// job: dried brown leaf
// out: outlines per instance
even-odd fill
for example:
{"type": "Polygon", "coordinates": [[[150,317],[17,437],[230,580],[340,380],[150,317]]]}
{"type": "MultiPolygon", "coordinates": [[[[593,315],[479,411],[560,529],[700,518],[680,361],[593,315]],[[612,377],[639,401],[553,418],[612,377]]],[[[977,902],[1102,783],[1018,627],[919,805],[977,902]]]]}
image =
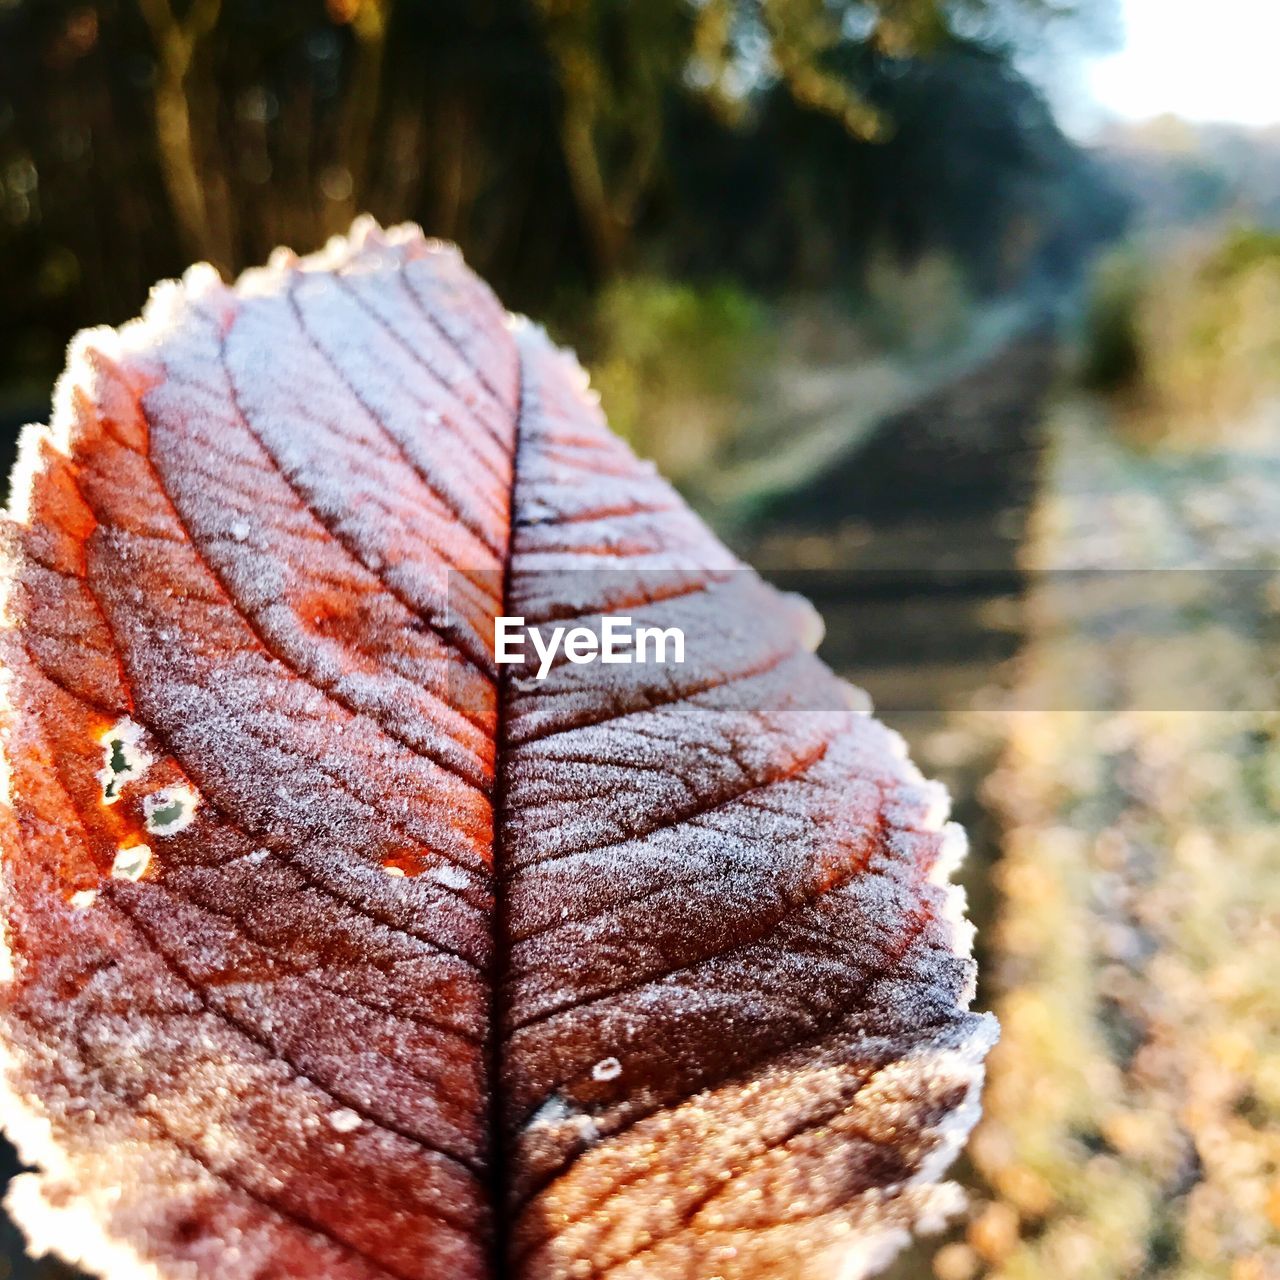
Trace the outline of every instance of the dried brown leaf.
{"type": "Polygon", "coordinates": [[[228,287],[205,267],[157,290],[142,321],[77,339],[49,428],[28,431],[5,526],[8,807],[3,810],[3,901],[10,972],[1,1007],[10,1132],[36,1170],[15,1183],[9,1205],[34,1242],[105,1276],[387,1278],[857,1277],[892,1254],[911,1227],[941,1218],[955,1194],[935,1182],[970,1128],[991,1020],[967,1013],[973,974],[959,901],[945,880],[964,841],[891,732],[848,704],[846,689],[812,654],[814,616],[736,564],[666,484],[609,433],[576,364],[530,325],[512,320],[450,248],[364,222],[312,259],[282,255],[228,287]],[[541,685],[494,666],[490,633],[499,612],[541,619],[614,611],[679,621],[702,660],[621,681],[606,667],[558,669],[541,685]]]}

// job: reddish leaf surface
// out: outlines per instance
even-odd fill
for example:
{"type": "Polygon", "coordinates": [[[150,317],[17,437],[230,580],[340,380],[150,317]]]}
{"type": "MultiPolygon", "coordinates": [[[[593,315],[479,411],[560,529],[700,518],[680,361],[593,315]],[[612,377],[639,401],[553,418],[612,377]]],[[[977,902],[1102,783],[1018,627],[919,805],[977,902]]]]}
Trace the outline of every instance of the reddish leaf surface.
{"type": "Polygon", "coordinates": [[[609,434],[574,362],[504,310],[450,248],[364,224],[310,260],[283,255],[229,288],[205,268],[157,291],[141,322],[78,339],[48,428],[27,433],[5,534],[8,807],[4,812],[4,909],[10,973],[1,1005],[10,1133],[37,1170],[15,1183],[9,1204],[34,1241],[107,1276],[386,1278],[858,1277],[952,1207],[953,1189],[935,1183],[971,1126],[991,1020],[967,1013],[973,973],[958,896],[945,881],[964,842],[891,733],[852,705],[849,692],[812,654],[814,615],[741,569],[661,480],[609,434]],[[604,667],[556,670],[543,685],[509,676],[490,656],[493,616],[555,617],[620,609],[679,622],[716,657],[621,686],[604,667]]]}

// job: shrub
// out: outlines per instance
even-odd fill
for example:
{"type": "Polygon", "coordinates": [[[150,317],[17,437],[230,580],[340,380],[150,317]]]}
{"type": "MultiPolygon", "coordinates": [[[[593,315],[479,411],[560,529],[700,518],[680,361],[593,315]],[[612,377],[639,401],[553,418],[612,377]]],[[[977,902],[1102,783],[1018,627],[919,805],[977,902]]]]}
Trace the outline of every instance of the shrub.
{"type": "Polygon", "coordinates": [[[1280,233],[1245,226],[1225,233],[1182,237],[1159,250],[1144,269],[1119,259],[1100,268],[1086,336],[1085,380],[1099,390],[1129,393],[1127,424],[1148,439],[1199,445],[1265,430],[1267,415],[1280,400],[1280,233]]]}
{"type": "Polygon", "coordinates": [[[972,301],[961,270],[954,257],[942,252],[930,252],[906,264],[884,251],[873,256],[866,272],[865,287],[868,326],[887,350],[914,356],[930,356],[959,342],[972,315],[972,301]]]}
{"type": "Polygon", "coordinates": [[[640,453],[655,458],[666,473],[678,478],[706,462],[732,428],[733,406],[767,349],[768,312],[764,305],[731,284],[695,287],[649,276],[621,279],[606,287],[595,305],[586,341],[589,368],[612,424],[640,453]]]}
{"type": "Polygon", "coordinates": [[[1091,281],[1084,326],[1081,377],[1086,386],[1094,390],[1111,393],[1131,390],[1140,382],[1143,368],[1140,316],[1145,281],[1140,262],[1131,252],[1118,251],[1103,257],[1095,270],[1091,281]]]}

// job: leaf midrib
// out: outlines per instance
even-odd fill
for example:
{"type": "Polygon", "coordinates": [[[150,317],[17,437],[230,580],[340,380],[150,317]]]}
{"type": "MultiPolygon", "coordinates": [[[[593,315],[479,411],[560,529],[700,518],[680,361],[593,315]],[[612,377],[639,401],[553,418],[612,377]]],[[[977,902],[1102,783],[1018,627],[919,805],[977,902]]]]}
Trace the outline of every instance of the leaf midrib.
{"type": "MultiPolygon", "coordinates": [[[[509,1185],[510,1146],[505,1121],[506,1100],[503,1085],[504,1045],[503,1029],[509,1013],[506,995],[508,965],[511,948],[505,869],[506,765],[510,748],[507,706],[512,675],[510,666],[496,667],[496,692],[492,840],[493,917],[490,985],[489,1050],[487,1061],[489,1076],[488,1149],[489,1165],[489,1196],[492,1219],[489,1267],[492,1280],[508,1280],[510,1273],[510,1227],[505,1210],[509,1185]]],[[[512,573],[517,526],[516,513],[526,394],[525,355],[518,333],[512,335],[517,359],[517,377],[511,451],[511,469],[507,514],[507,543],[502,565],[501,608],[505,616],[511,599],[512,573]]]]}

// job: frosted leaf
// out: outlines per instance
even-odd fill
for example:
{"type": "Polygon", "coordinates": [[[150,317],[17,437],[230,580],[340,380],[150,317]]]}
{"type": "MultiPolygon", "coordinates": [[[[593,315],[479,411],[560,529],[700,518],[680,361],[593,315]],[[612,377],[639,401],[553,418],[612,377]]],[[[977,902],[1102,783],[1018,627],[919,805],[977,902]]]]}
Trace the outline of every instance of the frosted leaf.
{"type": "Polygon", "coordinates": [[[956,1190],[938,1181],[971,1128],[992,1021],[967,1011],[974,976],[961,894],[946,879],[964,845],[898,740],[813,655],[821,620],[737,563],[651,468],[608,432],[581,369],[532,324],[510,317],[451,249],[364,219],[311,258],[282,252],[229,287],[205,266],[155,290],[142,320],[75,340],[48,429],[28,430],[4,531],[5,756],[13,805],[0,811],[6,960],[0,1016],[9,1130],[34,1171],[17,1180],[10,1204],[34,1243],[110,1278],[310,1280],[565,1280],[589,1274],[616,1280],[807,1280],[860,1276],[956,1208],[956,1190]],[[686,629],[696,660],[623,682],[605,665],[551,669],[545,682],[494,661],[490,639],[499,614],[555,619],[608,613],[686,629]]]}

